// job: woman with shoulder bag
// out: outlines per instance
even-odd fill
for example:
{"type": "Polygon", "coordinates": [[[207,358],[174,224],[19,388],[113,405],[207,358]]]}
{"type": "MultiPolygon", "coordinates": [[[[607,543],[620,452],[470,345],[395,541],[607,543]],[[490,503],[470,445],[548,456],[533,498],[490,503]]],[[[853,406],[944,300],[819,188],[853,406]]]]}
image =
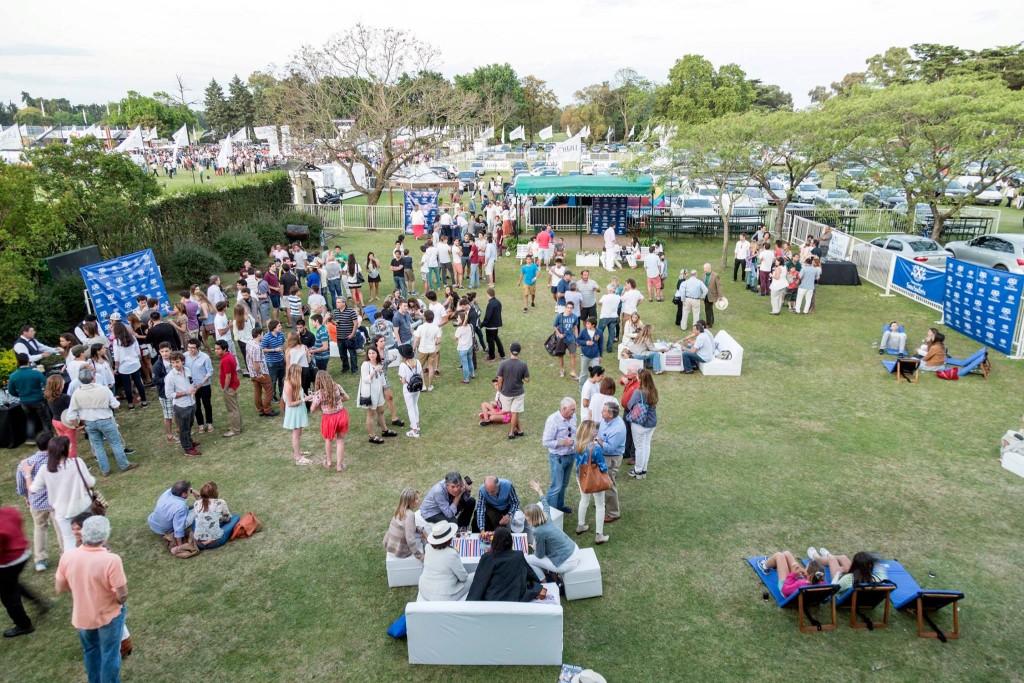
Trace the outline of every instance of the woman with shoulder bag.
{"type": "Polygon", "coordinates": [[[384,418],[385,399],[383,390],[384,382],[384,369],[380,354],[375,346],[366,349],[366,359],[362,364],[360,370],[360,379],[358,387],[358,399],[359,405],[367,410],[366,423],[369,435],[369,442],[378,445],[384,443],[383,437],[396,437],[398,433],[387,428],[384,418]],[[378,424],[381,429],[381,436],[376,435],[378,424]]]}
{"type": "Polygon", "coordinates": [[[638,374],[639,385],[632,394],[626,406],[626,420],[630,422],[630,429],[635,447],[636,457],[635,467],[628,472],[629,476],[636,479],[644,479],[647,473],[647,469],[650,458],[651,443],[654,430],[657,424],[657,415],[656,408],[658,401],[658,391],[654,384],[653,375],[649,369],[643,369],[638,374]]]}
{"type": "Polygon", "coordinates": [[[578,428],[574,450],[577,472],[577,481],[581,496],[578,508],[578,525],[575,533],[579,535],[589,530],[590,526],[585,523],[591,496],[595,503],[595,521],[596,525],[595,544],[605,544],[611,537],[604,535],[605,503],[605,490],[590,493],[584,492],[584,484],[581,480],[581,467],[588,465],[596,465],[601,473],[607,473],[607,467],[601,446],[596,442],[598,424],[591,420],[584,420],[578,428]]]}
{"type": "Polygon", "coordinates": [[[69,438],[62,436],[57,436],[51,439],[47,450],[48,456],[46,467],[40,469],[28,489],[34,494],[45,490],[56,516],[57,526],[62,536],[62,547],[64,552],[75,548],[76,544],[71,525],[72,518],[94,506],[91,487],[97,482],[82,458],[69,458],[69,438]]]}

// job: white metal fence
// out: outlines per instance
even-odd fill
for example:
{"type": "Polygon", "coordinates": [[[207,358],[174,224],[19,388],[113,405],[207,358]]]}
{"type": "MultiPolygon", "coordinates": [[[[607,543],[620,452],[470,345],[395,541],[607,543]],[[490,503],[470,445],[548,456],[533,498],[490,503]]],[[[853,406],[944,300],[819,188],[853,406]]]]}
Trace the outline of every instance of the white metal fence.
{"type": "Polygon", "coordinates": [[[354,204],[326,205],[320,204],[291,204],[288,208],[317,216],[323,220],[326,227],[336,232],[351,228],[356,228],[382,230],[404,230],[404,206],[382,205],[373,206],[354,204]]]}
{"type": "Polygon", "coordinates": [[[582,226],[585,231],[590,231],[591,213],[590,207],[582,206],[561,206],[557,207],[539,206],[533,206],[526,212],[526,223],[530,226],[550,225],[556,230],[574,230],[582,226]]]}

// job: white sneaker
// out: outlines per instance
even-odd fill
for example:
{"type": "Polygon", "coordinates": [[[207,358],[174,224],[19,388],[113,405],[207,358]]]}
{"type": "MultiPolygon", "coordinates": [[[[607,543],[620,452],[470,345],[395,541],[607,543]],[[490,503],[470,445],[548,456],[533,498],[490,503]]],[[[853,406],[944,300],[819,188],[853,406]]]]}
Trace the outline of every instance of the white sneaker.
{"type": "Polygon", "coordinates": [[[822,547],[818,549],[818,553],[817,554],[822,558],[827,558],[831,556],[831,553],[826,549],[822,547]]]}
{"type": "Polygon", "coordinates": [[[410,430],[406,432],[406,436],[412,438],[419,438],[420,435],[419,435],[418,431],[414,430],[410,430]]]}
{"type": "Polygon", "coordinates": [[[601,534],[595,534],[595,544],[602,544],[606,543],[610,540],[610,536],[601,534]]]}
{"type": "Polygon", "coordinates": [[[817,550],[812,546],[807,549],[807,556],[810,560],[814,560],[819,554],[817,550]]]}

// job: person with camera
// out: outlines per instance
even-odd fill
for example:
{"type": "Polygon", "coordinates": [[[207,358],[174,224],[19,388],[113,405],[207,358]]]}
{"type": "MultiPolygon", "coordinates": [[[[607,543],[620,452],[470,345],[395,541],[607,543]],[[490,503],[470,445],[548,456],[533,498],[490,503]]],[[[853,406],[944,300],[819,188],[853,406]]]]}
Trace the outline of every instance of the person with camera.
{"type": "Polygon", "coordinates": [[[453,522],[461,529],[471,527],[477,501],[471,495],[472,480],[469,476],[463,477],[458,471],[452,471],[447,473],[443,479],[432,487],[423,498],[420,509],[421,514],[426,522],[433,523],[444,521],[453,522]]]}
{"type": "Polygon", "coordinates": [[[174,484],[160,495],[153,511],[147,519],[150,529],[165,540],[171,553],[176,555],[179,548],[187,543],[192,533],[191,529],[193,520],[187,500],[190,496],[196,499],[201,498],[200,494],[193,489],[188,480],[180,480],[174,484]]]}

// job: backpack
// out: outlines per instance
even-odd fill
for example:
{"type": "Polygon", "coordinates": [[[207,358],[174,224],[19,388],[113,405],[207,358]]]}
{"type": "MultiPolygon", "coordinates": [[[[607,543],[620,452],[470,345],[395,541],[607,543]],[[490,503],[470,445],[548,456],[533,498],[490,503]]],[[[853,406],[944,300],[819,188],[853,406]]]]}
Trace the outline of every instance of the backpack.
{"type": "Polygon", "coordinates": [[[421,373],[417,372],[413,372],[406,381],[406,389],[411,393],[419,392],[424,388],[423,379],[421,373]]]}

